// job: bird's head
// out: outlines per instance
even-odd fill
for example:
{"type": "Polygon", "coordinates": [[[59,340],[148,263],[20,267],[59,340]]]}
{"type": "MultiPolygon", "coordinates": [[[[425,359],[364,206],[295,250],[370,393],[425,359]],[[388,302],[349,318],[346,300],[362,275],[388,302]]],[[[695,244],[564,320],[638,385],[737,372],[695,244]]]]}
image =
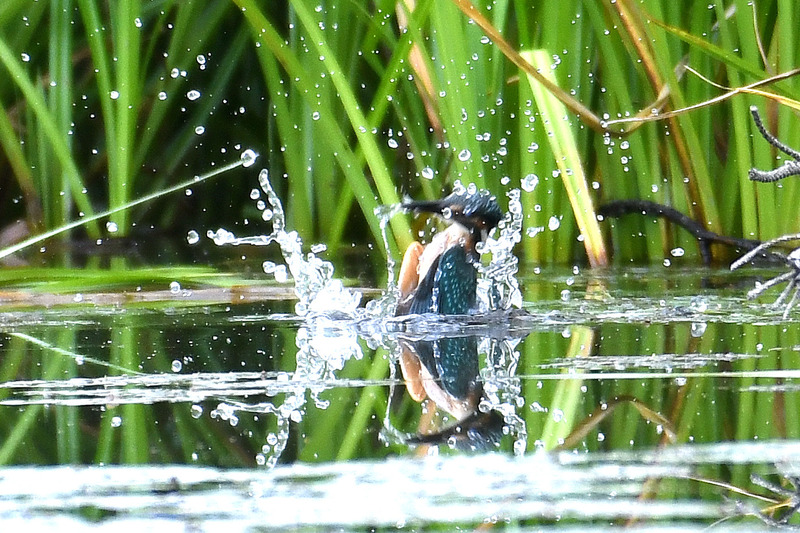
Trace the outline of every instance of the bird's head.
{"type": "Polygon", "coordinates": [[[489,233],[503,219],[503,213],[498,204],[495,197],[485,190],[473,192],[462,189],[456,191],[441,199],[430,201],[412,201],[404,203],[403,207],[414,211],[435,213],[444,219],[462,225],[479,240],[485,240],[489,233]]]}

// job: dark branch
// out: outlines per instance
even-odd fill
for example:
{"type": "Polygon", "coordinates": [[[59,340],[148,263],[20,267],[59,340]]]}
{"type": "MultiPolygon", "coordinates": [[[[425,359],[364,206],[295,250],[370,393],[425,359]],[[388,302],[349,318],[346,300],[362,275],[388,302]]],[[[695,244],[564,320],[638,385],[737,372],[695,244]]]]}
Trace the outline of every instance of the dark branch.
{"type": "MultiPolygon", "coordinates": [[[[738,238],[720,235],[707,229],[701,224],[672,207],[645,200],[616,200],[598,208],[598,214],[607,217],[617,218],[629,214],[637,213],[650,216],[662,217],[682,227],[694,236],[697,240],[704,263],[711,264],[711,258],[710,243],[718,243],[726,245],[742,250],[751,250],[760,245],[761,241],[757,240],[738,238]]],[[[768,251],[763,257],[774,259],[768,251]]]]}
{"type": "Polygon", "coordinates": [[[800,153],[780,141],[773,135],[767,131],[762,121],[756,106],[751,106],[750,110],[757,128],[762,135],[771,145],[794,159],[794,161],[787,161],[781,166],[773,170],[765,171],[753,168],[749,172],[749,178],[754,181],[763,182],[775,182],[790,176],[800,176],[800,153]]]}
{"type": "Polygon", "coordinates": [[[775,169],[768,171],[762,171],[754,168],[750,168],[749,175],[750,180],[761,182],[775,182],[788,177],[797,175],[800,176],[800,161],[788,160],[790,161],[785,161],[783,165],[775,169]]]}

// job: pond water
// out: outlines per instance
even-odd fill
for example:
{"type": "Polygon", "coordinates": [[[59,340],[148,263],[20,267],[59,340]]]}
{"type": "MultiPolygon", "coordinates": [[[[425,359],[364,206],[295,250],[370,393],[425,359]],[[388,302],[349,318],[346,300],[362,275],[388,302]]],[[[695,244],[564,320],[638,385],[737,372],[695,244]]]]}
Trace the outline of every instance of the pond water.
{"type": "MultiPolygon", "coordinates": [[[[101,529],[380,529],[476,528],[494,524],[537,529],[600,529],[622,525],[655,529],[770,527],[796,523],[800,460],[800,338],[793,313],[766,300],[747,300],[748,291],[781,272],[755,268],[714,270],[669,265],[604,269],[522,267],[511,251],[523,231],[518,190],[508,193],[509,212],[483,247],[492,258],[477,265],[478,314],[458,316],[424,315],[393,316],[397,298],[394,283],[371,282],[371,289],[348,288],[316,246],[307,254],[298,235],[286,228],[283,207],[262,170],[259,189],[250,193],[273,230],[268,234],[241,238],[224,229],[207,231],[206,246],[239,254],[246,244],[278,248],[280,256],[261,265],[264,275],[222,289],[178,276],[197,271],[160,272],[160,281],[107,292],[68,284],[82,270],[44,273],[50,283],[35,285],[35,269],[5,276],[0,326],[0,522],[45,530],[88,525],[101,529]]],[[[395,279],[394,265],[377,255],[372,279],[395,279]]],[[[366,268],[363,258],[339,266],[342,273],[366,268]]],[[[396,206],[376,213],[384,226],[400,209],[396,206]]]]}
{"type": "MultiPolygon", "coordinates": [[[[132,303],[51,305],[7,303],[0,315],[0,470],[0,521],[44,529],[91,524],[100,529],[290,529],[475,527],[491,522],[539,530],[597,530],[620,525],[658,529],[706,528],[755,530],[792,512],[775,504],[797,505],[792,491],[800,473],[800,340],[794,311],[786,320],[767,294],[756,302],[745,299],[748,289],[777,273],[759,268],[737,271],[657,266],[595,270],[522,268],[519,277],[524,311],[453,320],[436,318],[383,319],[332,313],[296,316],[293,302],[257,288],[181,292],[132,303]],[[417,378],[407,352],[437,353],[455,349],[468,356],[467,393],[458,396],[458,383],[436,388],[417,378]]],[[[441,376],[454,375],[439,365],[441,376]]]]}

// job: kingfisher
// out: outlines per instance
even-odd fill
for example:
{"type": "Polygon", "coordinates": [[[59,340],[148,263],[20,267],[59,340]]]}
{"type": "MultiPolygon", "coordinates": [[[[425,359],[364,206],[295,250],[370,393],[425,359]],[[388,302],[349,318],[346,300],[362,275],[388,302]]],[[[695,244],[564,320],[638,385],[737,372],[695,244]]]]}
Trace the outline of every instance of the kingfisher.
{"type": "Polygon", "coordinates": [[[474,263],[480,259],[475,244],[486,240],[490,231],[503,219],[503,213],[494,196],[486,190],[474,191],[460,188],[442,199],[430,201],[410,201],[403,204],[405,209],[417,212],[427,212],[437,214],[450,224],[445,231],[437,233],[430,243],[424,246],[418,242],[412,243],[405,252],[401,266],[398,284],[400,295],[396,315],[432,313],[450,315],[466,314],[474,309],[476,304],[477,274],[474,263]]]}
{"type": "MultiPolygon", "coordinates": [[[[430,313],[445,315],[463,315],[475,310],[477,297],[477,272],[475,266],[480,257],[475,244],[486,240],[490,231],[502,220],[503,214],[494,196],[484,190],[476,191],[460,188],[444,198],[432,201],[410,201],[403,204],[404,209],[420,212],[434,213],[450,223],[446,229],[436,234],[430,243],[424,246],[418,242],[412,243],[406,251],[401,265],[398,285],[401,294],[395,316],[430,313]]],[[[401,337],[400,365],[408,392],[415,401],[421,402],[427,398],[459,420],[463,420],[475,413],[482,390],[478,380],[479,368],[477,341],[474,337],[441,338],[433,340],[407,339],[401,337]]]]}

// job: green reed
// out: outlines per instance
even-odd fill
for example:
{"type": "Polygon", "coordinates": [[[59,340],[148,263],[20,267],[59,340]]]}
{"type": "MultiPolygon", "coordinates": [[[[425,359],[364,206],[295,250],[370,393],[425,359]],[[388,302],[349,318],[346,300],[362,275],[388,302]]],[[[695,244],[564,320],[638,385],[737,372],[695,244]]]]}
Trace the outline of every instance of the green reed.
{"type": "MultiPolygon", "coordinates": [[[[539,190],[522,194],[528,221],[535,229],[555,217],[561,225],[526,239],[521,252],[534,261],[585,262],[572,207],[538,113],[522,73],[502,48],[465,14],[467,2],[420,0],[412,11],[397,2],[341,3],[322,9],[305,0],[263,6],[250,0],[224,3],[122,1],[107,5],[93,0],[56,0],[45,5],[9,0],[0,12],[0,114],[4,203],[20,197],[19,206],[4,205],[0,225],[25,216],[33,229],[51,229],[164,189],[191,173],[205,172],[226,155],[249,146],[262,154],[288,207],[289,223],[309,241],[324,241],[332,251],[351,242],[380,242],[380,230],[373,212],[376,205],[396,202],[403,196],[434,197],[449,189],[456,179],[491,189],[498,197],[532,173],[540,178],[539,190]]],[[[767,238],[800,229],[797,216],[785,216],[800,200],[800,187],[788,180],[781,188],[748,182],[747,169],[775,167],[774,151],[755,132],[747,107],[759,105],[769,126],[787,144],[800,147],[800,129],[790,109],[753,94],[742,94],[680,116],[646,124],[613,124],[610,129],[636,132],[603,136],[598,130],[599,120],[624,118],[648,109],[668,87],[664,111],[700,103],[725,92],[680,67],[684,63],[711,80],[735,88],[793,68],[800,46],[792,36],[796,5],[775,0],[758,3],[755,15],[747,1],[709,7],[692,2],[542,3],[504,0],[474,5],[499,36],[519,50],[540,50],[554,59],[550,68],[561,98],[575,98],[595,116],[566,114],[595,206],[622,198],[641,198],[669,204],[723,233],[767,238]]],[[[697,255],[689,237],[663,223],[628,217],[601,225],[618,259],[661,260],[676,246],[684,247],[690,260],[697,255]]],[[[246,218],[255,177],[243,175],[226,184],[212,184],[193,192],[198,224],[246,218]]],[[[117,236],[129,233],[133,224],[183,231],[186,223],[181,202],[161,202],[163,209],[141,207],[112,214],[117,236]]],[[[393,243],[402,249],[412,237],[404,217],[392,220],[393,243]]],[[[767,88],[792,99],[800,93],[797,77],[767,88]]],[[[85,228],[95,238],[105,233],[96,221],[85,228]]]]}

